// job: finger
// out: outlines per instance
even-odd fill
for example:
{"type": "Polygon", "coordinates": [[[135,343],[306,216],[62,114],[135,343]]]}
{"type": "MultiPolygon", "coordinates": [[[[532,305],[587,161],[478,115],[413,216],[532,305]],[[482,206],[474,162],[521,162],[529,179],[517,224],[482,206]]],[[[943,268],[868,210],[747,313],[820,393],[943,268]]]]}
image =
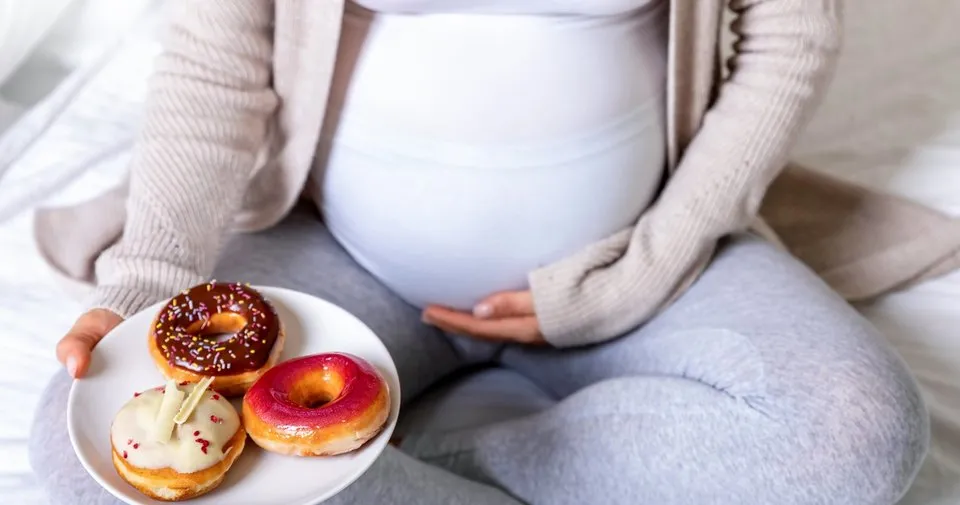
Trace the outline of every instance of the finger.
{"type": "Polygon", "coordinates": [[[499,319],[490,319],[486,320],[478,319],[469,314],[439,307],[430,307],[424,313],[425,321],[451,333],[461,334],[494,341],[535,342],[539,336],[539,330],[535,316],[514,317],[499,319]]]}
{"type": "Polygon", "coordinates": [[[86,372],[89,364],[91,352],[96,345],[105,335],[122,321],[121,317],[109,311],[101,309],[96,309],[81,316],[63,339],[58,343],[56,351],[58,360],[67,368],[68,373],[75,378],[81,378],[86,372]]]}
{"type": "Polygon", "coordinates": [[[514,291],[494,294],[480,302],[474,307],[473,314],[476,318],[485,319],[490,319],[529,316],[534,315],[533,297],[529,291],[514,291]]]}
{"type": "Polygon", "coordinates": [[[91,352],[94,344],[95,338],[86,334],[69,333],[57,344],[57,355],[58,359],[64,366],[72,378],[80,378],[85,374],[89,364],[91,352]]]}

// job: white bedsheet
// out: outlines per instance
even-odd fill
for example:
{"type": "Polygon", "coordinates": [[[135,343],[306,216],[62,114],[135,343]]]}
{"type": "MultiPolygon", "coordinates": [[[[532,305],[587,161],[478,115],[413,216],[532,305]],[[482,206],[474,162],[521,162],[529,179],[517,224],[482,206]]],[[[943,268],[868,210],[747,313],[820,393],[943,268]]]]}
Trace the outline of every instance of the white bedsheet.
{"type": "MultiPolygon", "coordinates": [[[[122,176],[145,88],[144,79],[157,46],[151,36],[152,24],[137,26],[101,60],[82,69],[49,98],[0,138],[0,405],[11,406],[0,419],[0,502],[18,504],[40,503],[41,497],[27,467],[26,442],[32,411],[45,380],[58,367],[53,357],[54,345],[81,308],[59,288],[36,253],[30,234],[33,207],[85,200],[110,186],[122,176]]],[[[848,2],[849,44],[835,87],[797,152],[801,160],[854,180],[912,198],[960,216],[960,71],[960,38],[950,20],[960,19],[960,3],[953,0],[852,0],[848,2]]],[[[914,505],[960,503],[960,288],[960,272],[863,307],[864,313],[884,330],[920,378],[934,420],[934,443],[930,456],[904,503],[914,505]]]]}
{"type": "Polygon", "coordinates": [[[0,405],[4,406],[0,426],[0,503],[19,504],[43,503],[27,461],[26,441],[34,407],[46,380],[58,368],[53,353],[55,343],[80,312],[79,304],[63,292],[38,255],[32,237],[32,210],[39,204],[52,205],[85,200],[109,187],[122,177],[145,89],[145,78],[158,44],[149,36],[151,25],[146,24],[110,46],[116,49],[75,74],[52,95],[0,138],[0,405]]]}

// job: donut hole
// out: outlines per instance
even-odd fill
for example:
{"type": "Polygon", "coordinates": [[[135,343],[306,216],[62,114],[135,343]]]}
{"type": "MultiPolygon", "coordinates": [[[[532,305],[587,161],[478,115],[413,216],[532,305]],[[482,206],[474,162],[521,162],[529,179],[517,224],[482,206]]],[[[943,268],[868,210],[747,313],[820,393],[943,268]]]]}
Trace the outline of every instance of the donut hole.
{"type": "Polygon", "coordinates": [[[325,393],[318,393],[318,394],[311,396],[306,397],[300,401],[300,405],[306,408],[313,409],[319,408],[331,402],[334,398],[334,397],[325,393]]]}
{"type": "Polygon", "coordinates": [[[296,383],[289,393],[288,399],[295,404],[308,409],[315,409],[320,408],[334,401],[342,394],[344,387],[344,381],[341,376],[326,370],[322,370],[308,374],[296,383]]]}
{"type": "Polygon", "coordinates": [[[187,328],[187,333],[209,340],[219,343],[227,341],[244,328],[247,324],[247,319],[240,314],[225,312],[223,313],[214,314],[208,319],[195,322],[187,328]]]}

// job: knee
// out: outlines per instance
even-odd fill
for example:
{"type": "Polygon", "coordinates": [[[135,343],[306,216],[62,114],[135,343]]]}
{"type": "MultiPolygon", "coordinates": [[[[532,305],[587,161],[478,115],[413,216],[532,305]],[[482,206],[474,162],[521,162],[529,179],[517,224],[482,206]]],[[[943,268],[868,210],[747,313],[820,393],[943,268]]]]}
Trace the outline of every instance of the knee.
{"type": "Polygon", "coordinates": [[[905,368],[898,364],[886,370],[870,373],[870,381],[858,380],[832,387],[828,405],[810,417],[810,436],[819,455],[816,459],[822,461],[824,455],[831,468],[819,468],[823,475],[830,475],[828,485],[820,489],[831,494],[830,500],[836,502],[892,504],[900,499],[912,482],[926,454],[930,438],[929,417],[917,385],[905,368]]]}
{"type": "Polygon", "coordinates": [[[72,484],[71,479],[64,479],[64,473],[78,470],[82,475],[83,471],[78,464],[73,464],[76,459],[70,445],[66,421],[67,398],[71,384],[71,380],[67,373],[60,371],[52,378],[45,389],[35,412],[30,432],[28,450],[30,464],[36,477],[45,488],[53,503],[69,503],[69,500],[60,500],[62,493],[71,491],[59,488],[62,483],[67,482],[72,484]]]}
{"type": "Polygon", "coordinates": [[[46,450],[51,449],[52,442],[61,442],[68,437],[66,423],[66,414],[67,400],[72,381],[64,371],[60,371],[52,377],[42,393],[35,411],[29,437],[31,462],[36,466],[38,456],[44,454],[46,450]]]}

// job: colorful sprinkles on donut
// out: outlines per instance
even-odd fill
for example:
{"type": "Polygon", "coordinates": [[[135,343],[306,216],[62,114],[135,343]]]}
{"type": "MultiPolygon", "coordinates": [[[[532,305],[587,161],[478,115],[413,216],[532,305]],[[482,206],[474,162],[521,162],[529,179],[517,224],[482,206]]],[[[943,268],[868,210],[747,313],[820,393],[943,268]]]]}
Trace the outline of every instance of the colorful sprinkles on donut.
{"type": "Polygon", "coordinates": [[[160,352],[171,365],[205,375],[230,375],[258,369],[266,363],[271,349],[278,337],[278,317],[272,305],[250,286],[237,283],[219,283],[214,280],[182,292],[170,300],[158,314],[153,334],[160,352]]]}

